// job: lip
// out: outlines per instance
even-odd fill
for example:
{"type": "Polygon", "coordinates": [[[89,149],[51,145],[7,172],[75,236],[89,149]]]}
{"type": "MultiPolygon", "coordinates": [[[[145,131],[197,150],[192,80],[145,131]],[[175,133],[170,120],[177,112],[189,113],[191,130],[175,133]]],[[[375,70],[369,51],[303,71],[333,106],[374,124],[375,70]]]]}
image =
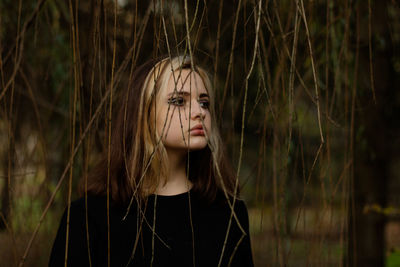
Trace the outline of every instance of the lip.
{"type": "Polygon", "coordinates": [[[202,124],[198,124],[196,125],[190,129],[190,131],[197,130],[203,130],[203,128],[202,124]]]}
{"type": "Polygon", "coordinates": [[[204,130],[201,124],[199,124],[197,125],[193,127],[192,127],[190,131],[191,135],[196,136],[204,136],[205,134],[204,135],[204,130]]]}

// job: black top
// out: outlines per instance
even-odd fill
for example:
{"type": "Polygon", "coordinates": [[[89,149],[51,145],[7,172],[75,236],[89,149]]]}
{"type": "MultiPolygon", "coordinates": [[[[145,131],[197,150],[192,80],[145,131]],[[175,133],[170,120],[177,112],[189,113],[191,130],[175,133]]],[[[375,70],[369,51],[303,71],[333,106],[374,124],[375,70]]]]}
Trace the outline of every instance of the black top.
{"type": "MultiPolygon", "coordinates": [[[[235,213],[245,233],[240,229],[233,215],[225,249],[223,249],[231,214],[231,210],[226,202],[225,197],[220,195],[213,204],[208,205],[191,191],[173,196],[149,195],[146,208],[142,208],[146,218],[141,225],[140,220],[144,216],[138,216],[138,206],[133,204],[125,220],[122,220],[127,209],[121,206],[110,205],[110,266],[190,266],[205,267],[218,266],[222,252],[221,266],[253,266],[253,262],[250,242],[248,212],[244,202],[237,199],[235,203],[235,213]],[[192,220],[190,220],[189,195],[190,199],[192,220]],[[137,233],[140,234],[134,250],[137,233]],[[155,231],[151,231],[155,218],[155,231]]],[[[68,254],[68,266],[90,266],[89,261],[91,261],[91,266],[108,266],[108,241],[106,196],[88,196],[87,224],[89,230],[86,231],[86,218],[85,199],[81,198],[71,203],[69,227],[68,254]],[[90,258],[88,251],[88,243],[90,250],[90,258]]],[[[64,266],[67,222],[67,208],[62,218],[50,257],[49,266],[64,266]]]]}

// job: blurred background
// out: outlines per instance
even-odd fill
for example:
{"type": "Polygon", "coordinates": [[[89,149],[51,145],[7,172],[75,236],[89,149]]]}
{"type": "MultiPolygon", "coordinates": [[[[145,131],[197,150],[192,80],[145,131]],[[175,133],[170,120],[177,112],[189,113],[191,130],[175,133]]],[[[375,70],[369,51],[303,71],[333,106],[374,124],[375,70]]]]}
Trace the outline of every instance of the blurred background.
{"type": "Polygon", "coordinates": [[[31,0],[0,0],[0,266],[46,266],[61,216],[69,198],[76,199],[78,179],[86,176],[107,144],[108,123],[107,115],[115,97],[125,89],[131,70],[150,58],[170,53],[189,53],[194,55],[198,64],[209,70],[215,87],[218,119],[232,164],[239,173],[243,196],[249,209],[252,246],[256,266],[400,266],[400,49],[400,5],[398,0],[316,0],[312,1],[296,0],[172,1],[104,0],[77,1],[31,0]]]}

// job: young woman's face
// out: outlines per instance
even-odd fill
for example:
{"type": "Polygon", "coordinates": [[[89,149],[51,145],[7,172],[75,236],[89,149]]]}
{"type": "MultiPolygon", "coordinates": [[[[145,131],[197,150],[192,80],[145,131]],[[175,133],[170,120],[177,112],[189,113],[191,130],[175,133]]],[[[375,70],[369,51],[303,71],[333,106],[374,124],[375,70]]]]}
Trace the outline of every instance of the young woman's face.
{"type": "Polygon", "coordinates": [[[159,136],[162,136],[162,142],[167,150],[199,150],[205,148],[207,144],[206,136],[210,136],[211,132],[211,121],[209,107],[209,95],[201,78],[198,73],[183,69],[179,76],[179,71],[175,71],[173,75],[171,74],[167,87],[160,91],[156,107],[156,125],[159,136]]]}

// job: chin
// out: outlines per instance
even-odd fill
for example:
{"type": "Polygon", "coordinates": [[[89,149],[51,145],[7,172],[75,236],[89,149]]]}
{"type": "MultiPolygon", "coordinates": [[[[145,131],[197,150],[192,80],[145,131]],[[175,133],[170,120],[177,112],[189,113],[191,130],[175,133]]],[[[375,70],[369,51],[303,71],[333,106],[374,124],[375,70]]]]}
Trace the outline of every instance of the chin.
{"type": "Polygon", "coordinates": [[[189,148],[190,151],[198,151],[206,148],[207,146],[207,144],[201,145],[193,145],[191,144],[189,148]]]}
{"type": "Polygon", "coordinates": [[[207,141],[205,137],[201,138],[196,137],[196,138],[191,137],[189,146],[183,142],[181,140],[180,144],[173,143],[169,143],[165,144],[164,145],[167,150],[176,151],[181,151],[179,150],[186,151],[197,151],[205,149],[208,145],[207,141]]]}
{"type": "Polygon", "coordinates": [[[191,151],[201,150],[207,147],[207,141],[205,137],[201,136],[202,137],[198,136],[194,137],[193,136],[190,138],[190,142],[189,149],[191,151]]]}

